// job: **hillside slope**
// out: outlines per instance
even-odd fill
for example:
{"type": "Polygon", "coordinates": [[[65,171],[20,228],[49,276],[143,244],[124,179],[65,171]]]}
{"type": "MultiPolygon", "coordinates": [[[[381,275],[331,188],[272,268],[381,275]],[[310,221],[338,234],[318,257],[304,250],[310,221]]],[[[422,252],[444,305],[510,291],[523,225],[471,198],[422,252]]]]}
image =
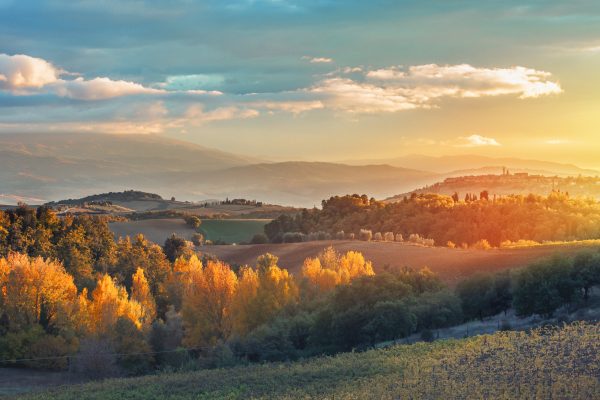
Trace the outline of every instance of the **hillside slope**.
{"type": "Polygon", "coordinates": [[[447,283],[454,284],[460,280],[475,273],[483,271],[489,272],[525,266],[534,261],[559,253],[567,255],[581,250],[583,246],[578,245],[554,247],[548,246],[514,249],[479,250],[475,249],[453,249],[442,247],[426,247],[394,242],[334,241],[316,241],[300,243],[272,244],[225,246],[204,246],[199,250],[215,255],[225,262],[242,265],[254,265],[258,256],[269,252],[279,257],[279,265],[298,275],[305,259],[316,255],[328,246],[333,246],[338,252],[359,251],[372,262],[376,272],[382,271],[385,267],[396,268],[407,266],[417,269],[426,266],[436,273],[447,283]]]}
{"type": "Polygon", "coordinates": [[[26,399],[156,399],[182,400],[187,399],[325,399],[470,398],[530,398],[587,399],[596,398],[600,391],[600,324],[575,324],[558,330],[534,331],[529,334],[518,332],[505,332],[459,340],[441,341],[428,344],[398,345],[386,349],[344,354],[282,364],[266,364],[117,380],[67,387],[22,397],[26,399]]]}
{"type": "Polygon", "coordinates": [[[511,157],[493,157],[471,154],[440,156],[429,156],[417,154],[413,154],[399,157],[386,159],[354,160],[351,164],[378,163],[383,163],[395,166],[430,171],[451,176],[457,176],[453,171],[462,171],[463,173],[471,171],[475,172],[479,169],[493,168],[496,170],[505,167],[509,168],[512,172],[540,172],[551,175],[583,175],[594,176],[598,174],[598,171],[578,167],[574,165],[556,162],[527,159],[523,159],[511,157]]]}
{"type": "Polygon", "coordinates": [[[134,189],[189,200],[236,198],[249,198],[268,203],[311,207],[320,204],[321,200],[330,196],[357,192],[379,197],[385,197],[433,182],[439,177],[435,174],[383,165],[350,166],[342,164],[315,162],[294,162],[270,163],[189,143],[151,135],[56,134],[39,134],[0,135],[0,199],[4,204],[24,200],[37,203],[67,198],[78,198],[94,193],[134,189]]]}

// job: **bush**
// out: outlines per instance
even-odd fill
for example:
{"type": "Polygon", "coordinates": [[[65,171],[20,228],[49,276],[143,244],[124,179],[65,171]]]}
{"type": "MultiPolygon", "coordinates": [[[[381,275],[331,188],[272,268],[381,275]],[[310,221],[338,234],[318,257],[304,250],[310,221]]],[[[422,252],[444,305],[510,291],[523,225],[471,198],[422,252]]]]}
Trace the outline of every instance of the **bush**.
{"type": "Polygon", "coordinates": [[[305,236],[303,233],[299,232],[285,232],[283,236],[283,242],[286,243],[291,243],[302,242],[305,240],[305,236]]]}
{"type": "Polygon", "coordinates": [[[423,246],[432,247],[436,244],[435,243],[434,239],[427,239],[418,234],[410,234],[409,238],[409,242],[421,245],[423,246]]]}
{"type": "Polygon", "coordinates": [[[204,242],[204,235],[200,233],[194,233],[191,238],[192,243],[196,246],[201,246],[204,242]]]}
{"type": "Polygon", "coordinates": [[[192,250],[190,249],[189,242],[173,233],[170,237],[166,239],[163,248],[165,255],[170,262],[174,262],[179,257],[191,254],[192,250]]]}
{"type": "Polygon", "coordinates": [[[361,229],[359,232],[359,239],[362,241],[371,241],[373,237],[372,231],[371,230],[361,229]]]}
{"type": "Polygon", "coordinates": [[[386,232],[383,236],[384,241],[393,242],[395,238],[394,233],[392,232],[386,232]]]}
{"type": "Polygon", "coordinates": [[[401,233],[397,233],[395,236],[395,241],[398,242],[403,242],[404,240],[403,235],[401,233]]]}
{"type": "Polygon", "coordinates": [[[355,234],[353,233],[348,233],[347,238],[347,239],[352,240],[356,239],[355,238],[355,234]]]}
{"type": "Polygon", "coordinates": [[[217,345],[212,347],[206,352],[202,354],[198,361],[200,367],[205,368],[222,368],[234,366],[238,361],[234,355],[230,347],[227,344],[219,343],[217,345]]]}
{"type": "Polygon", "coordinates": [[[265,234],[261,233],[257,233],[259,234],[256,234],[252,237],[251,242],[253,244],[263,244],[268,243],[268,238],[265,234]]]}
{"type": "Polygon", "coordinates": [[[516,281],[513,294],[514,298],[513,304],[515,308],[517,315],[522,316],[537,314],[547,317],[551,317],[557,308],[572,301],[576,293],[577,287],[577,283],[572,278],[572,260],[566,258],[556,257],[555,258],[533,264],[528,267],[521,270],[517,275],[516,281]]]}
{"type": "Polygon", "coordinates": [[[492,247],[487,240],[483,239],[480,240],[473,244],[472,248],[478,249],[481,250],[488,250],[492,248],[492,247]]]}
{"type": "Polygon", "coordinates": [[[194,215],[190,216],[185,216],[184,219],[187,225],[195,229],[198,229],[201,225],[202,222],[200,218],[194,215]]]}
{"type": "Polygon", "coordinates": [[[426,329],[422,331],[420,336],[421,340],[422,340],[426,342],[433,342],[434,340],[434,335],[433,331],[429,329],[426,329]]]}
{"type": "Polygon", "coordinates": [[[117,358],[114,349],[108,340],[90,338],[81,341],[79,350],[71,365],[72,371],[87,379],[104,379],[112,377],[116,377],[120,375],[120,369],[117,364],[117,358]]]}
{"type": "Polygon", "coordinates": [[[345,233],[342,229],[342,231],[338,231],[336,234],[336,239],[339,240],[344,240],[346,237],[345,233]]]}
{"type": "Polygon", "coordinates": [[[450,241],[447,242],[447,247],[452,249],[456,248],[456,244],[454,242],[450,241]]]}
{"type": "Polygon", "coordinates": [[[381,241],[383,240],[383,236],[382,236],[381,232],[376,232],[373,236],[373,240],[376,241],[381,241]]]}

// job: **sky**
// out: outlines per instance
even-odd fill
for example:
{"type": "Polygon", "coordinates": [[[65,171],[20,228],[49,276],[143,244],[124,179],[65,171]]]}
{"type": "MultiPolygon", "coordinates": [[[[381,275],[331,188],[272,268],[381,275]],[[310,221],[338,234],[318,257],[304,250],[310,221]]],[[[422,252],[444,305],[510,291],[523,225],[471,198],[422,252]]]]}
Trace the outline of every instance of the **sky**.
{"type": "Polygon", "coordinates": [[[44,1],[0,0],[0,133],[59,132],[162,135],[228,151],[274,160],[319,160],[382,159],[417,153],[430,155],[475,154],[532,158],[573,163],[585,167],[600,168],[600,3],[596,1],[540,1],[236,0],[231,1],[155,0],[50,0],[44,1]]]}

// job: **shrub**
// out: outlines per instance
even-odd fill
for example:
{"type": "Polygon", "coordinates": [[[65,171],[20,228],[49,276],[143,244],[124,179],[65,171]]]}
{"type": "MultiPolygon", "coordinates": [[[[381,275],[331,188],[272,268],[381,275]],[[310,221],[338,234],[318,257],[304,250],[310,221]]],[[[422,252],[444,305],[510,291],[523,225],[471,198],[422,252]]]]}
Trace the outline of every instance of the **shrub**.
{"type": "Polygon", "coordinates": [[[359,232],[359,239],[363,241],[371,241],[373,237],[372,231],[371,230],[361,229],[359,232]]]}
{"type": "Polygon", "coordinates": [[[203,244],[204,240],[204,235],[200,233],[194,233],[191,238],[192,243],[196,246],[200,246],[203,244]]]}
{"type": "Polygon", "coordinates": [[[456,248],[456,244],[454,242],[450,241],[447,242],[447,247],[452,249],[456,248]]]}
{"type": "Polygon", "coordinates": [[[383,236],[382,236],[381,232],[376,232],[373,237],[373,240],[376,241],[381,241],[383,240],[383,236]]]}
{"type": "Polygon", "coordinates": [[[403,235],[401,233],[397,233],[395,236],[395,241],[398,242],[403,242],[404,240],[403,235]]]}
{"type": "Polygon", "coordinates": [[[482,239],[474,243],[472,247],[476,249],[483,250],[488,250],[492,248],[492,247],[486,239],[482,239]]]}
{"type": "Polygon", "coordinates": [[[283,242],[286,243],[291,243],[302,242],[305,240],[305,236],[303,233],[299,232],[285,232],[283,236],[283,242]]]}
{"type": "Polygon", "coordinates": [[[198,229],[201,225],[202,222],[200,218],[194,215],[190,216],[183,217],[187,225],[195,229],[198,229]]]}
{"type": "Polygon", "coordinates": [[[347,237],[350,240],[354,240],[355,238],[355,234],[353,233],[349,233],[348,232],[347,237]]]}
{"type": "Polygon", "coordinates": [[[103,379],[120,376],[120,370],[117,364],[117,358],[114,349],[108,340],[98,339],[85,339],[81,341],[79,350],[71,365],[72,371],[88,379],[103,379]]]}
{"type": "Polygon", "coordinates": [[[346,236],[344,231],[343,230],[336,232],[336,239],[339,240],[344,240],[346,236]]]}
{"type": "Polygon", "coordinates": [[[426,329],[422,331],[420,336],[422,341],[428,342],[432,342],[434,339],[434,333],[430,329],[426,329]]]}
{"type": "Polygon", "coordinates": [[[394,242],[395,237],[393,232],[386,232],[383,237],[384,241],[394,242]]]}
{"type": "Polygon", "coordinates": [[[328,233],[323,231],[319,231],[318,233],[317,231],[317,239],[320,240],[329,240],[331,239],[331,235],[328,233]]]}
{"type": "Polygon", "coordinates": [[[262,233],[257,233],[259,234],[256,234],[252,237],[251,242],[253,244],[264,244],[268,242],[268,239],[266,235],[262,233]]]}

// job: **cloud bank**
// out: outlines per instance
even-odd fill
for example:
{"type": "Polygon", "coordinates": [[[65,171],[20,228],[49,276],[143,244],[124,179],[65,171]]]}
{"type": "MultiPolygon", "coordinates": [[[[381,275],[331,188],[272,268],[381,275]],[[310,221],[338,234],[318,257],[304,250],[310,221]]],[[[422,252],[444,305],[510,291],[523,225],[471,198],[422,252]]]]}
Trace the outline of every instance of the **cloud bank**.
{"type": "MultiPolygon", "coordinates": [[[[562,89],[549,72],[518,66],[507,68],[482,68],[467,64],[449,65],[426,64],[407,67],[393,66],[382,68],[347,66],[316,76],[310,86],[295,89],[261,93],[228,93],[214,89],[226,81],[227,73],[168,75],[161,81],[148,84],[102,77],[88,78],[55,66],[52,62],[31,56],[0,54],[0,102],[2,93],[18,98],[25,98],[25,103],[36,104],[32,99],[38,98],[48,106],[45,116],[31,109],[21,115],[6,113],[0,116],[0,127],[35,126],[56,129],[76,127],[86,130],[123,131],[160,133],[169,130],[180,130],[212,122],[250,118],[277,113],[285,113],[297,116],[317,110],[328,110],[355,115],[360,114],[394,113],[410,110],[441,107],[441,100],[506,96],[527,99],[562,93],[562,89]],[[158,115],[140,117],[140,109],[159,109],[158,115]],[[59,99],[68,99],[68,103],[61,103],[59,99]]],[[[499,146],[498,141],[478,135],[461,138],[463,146],[499,146]]],[[[304,57],[312,63],[331,63],[332,59],[304,57]]]]}
{"type": "Polygon", "coordinates": [[[479,68],[466,64],[448,65],[426,64],[407,68],[393,67],[365,71],[359,79],[340,76],[326,78],[315,85],[308,91],[326,96],[329,107],[349,112],[359,113],[395,112],[420,108],[429,108],[437,106],[437,102],[445,98],[476,98],[507,95],[513,95],[521,99],[534,98],[547,95],[558,94],[563,92],[558,82],[552,81],[550,73],[519,66],[508,68],[479,68]]]}

